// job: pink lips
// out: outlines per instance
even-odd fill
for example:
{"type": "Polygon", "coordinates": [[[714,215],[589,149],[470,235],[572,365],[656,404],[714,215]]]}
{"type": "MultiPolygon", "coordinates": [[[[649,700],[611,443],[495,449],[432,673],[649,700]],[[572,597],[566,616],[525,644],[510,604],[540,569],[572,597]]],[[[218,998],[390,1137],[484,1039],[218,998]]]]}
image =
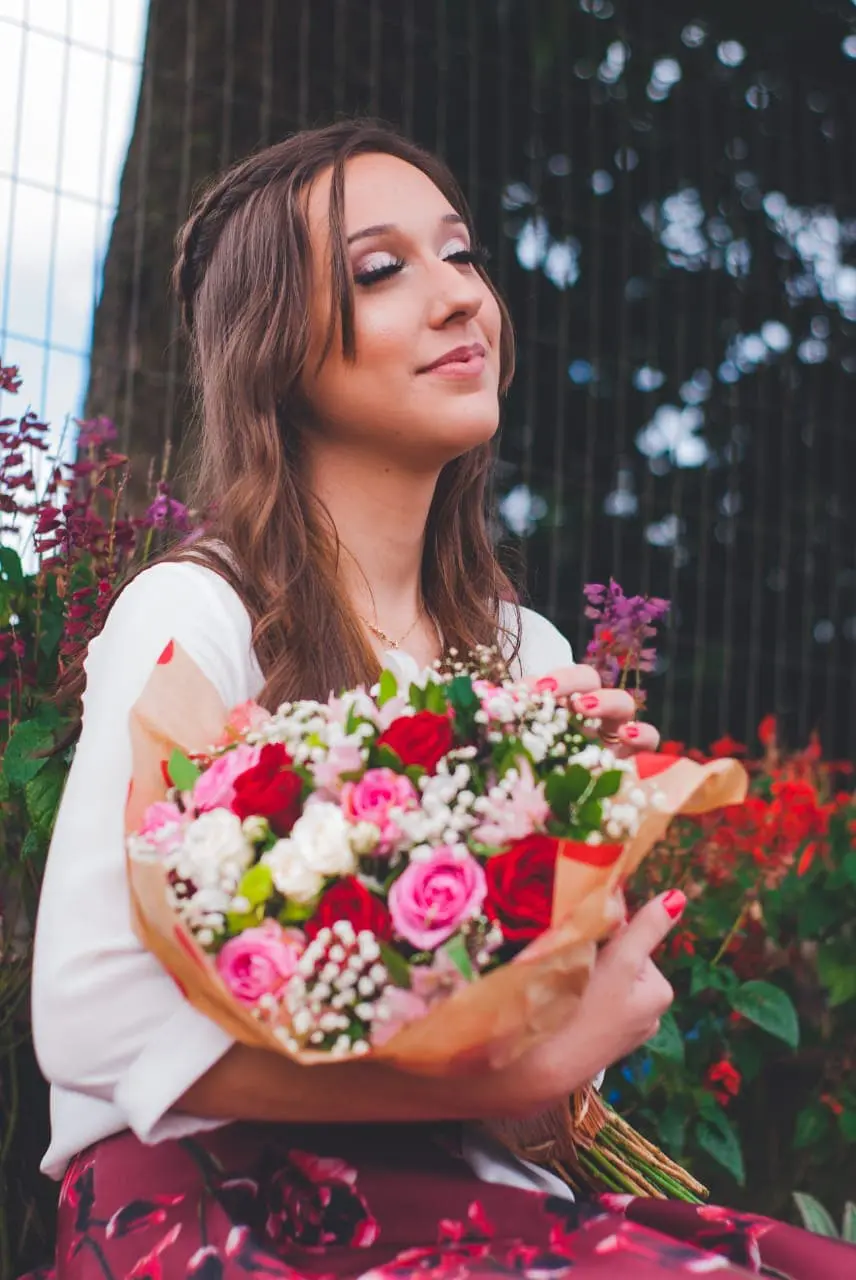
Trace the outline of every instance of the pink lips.
{"type": "Polygon", "coordinates": [[[480,376],[485,366],[486,350],[481,344],[476,343],[452,349],[428,366],[419,371],[423,373],[433,373],[452,378],[474,378],[480,376]]]}

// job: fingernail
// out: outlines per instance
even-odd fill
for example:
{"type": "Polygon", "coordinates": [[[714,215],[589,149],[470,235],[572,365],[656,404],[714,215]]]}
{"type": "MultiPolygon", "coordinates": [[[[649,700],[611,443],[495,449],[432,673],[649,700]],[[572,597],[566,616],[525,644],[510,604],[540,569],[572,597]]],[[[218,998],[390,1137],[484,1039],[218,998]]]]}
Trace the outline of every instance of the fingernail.
{"type": "Polygon", "coordinates": [[[686,896],[681,890],[670,890],[663,899],[663,905],[668,915],[673,919],[677,919],[683,911],[687,901],[686,896]]]}
{"type": "Polygon", "coordinates": [[[576,703],[584,712],[589,713],[597,711],[600,705],[600,701],[597,695],[592,694],[581,696],[576,699],[576,703]]]}
{"type": "Polygon", "coordinates": [[[558,683],[556,679],[548,676],[540,679],[536,682],[535,689],[538,693],[556,692],[558,688],[558,683]]]}
{"type": "Polygon", "coordinates": [[[638,725],[632,723],[625,726],[622,731],[621,731],[624,737],[632,740],[638,737],[640,731],[638,725]]]}

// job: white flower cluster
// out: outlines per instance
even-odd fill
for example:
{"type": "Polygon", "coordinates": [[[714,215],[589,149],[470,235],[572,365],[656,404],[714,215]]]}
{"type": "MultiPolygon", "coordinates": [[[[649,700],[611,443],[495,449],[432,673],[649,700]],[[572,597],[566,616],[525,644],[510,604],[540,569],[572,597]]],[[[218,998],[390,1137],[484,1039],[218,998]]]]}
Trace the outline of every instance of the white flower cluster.
{"type": "Polygon", "coordinates": [[[275,888],[290,901],[305,904],[313,901],[321,891],[326,877],[351,875],[356,869],[355,842],[359,845],[366,835],[347,821],[339,806],[333,803],[309,800],[287,838],[279,839],[271,849],[262,855],[261,861],[270,868],[275,888]]]}
{"type": "Polygon", "coordinates": [[[410,847],[410,858],[415,861],[425,860],[430,857],[432,847],[443,845],[466,852],[465,845],[466,834],[478,823],[473,808],[476,796],[469,788],[471,769],[464,761],[455,762],[443,759],[439,763],[436,775],[424,775],[419,779],[420,805],[418,809],[395,812],[395,820],[404,838],[402,843],[410,847]]]}
{"type": "Polygon", "coordinates": [[[485,699],[483,709],[474,716],[477,722],[490,726],[487,736],[490,743],[500,743],[512,730],[536,764],[549,759],[564,760],[568,754],[568,739],[571,728],[571,714],[550,692],[534,693],[522,684],[502,687],[485,699]]]}
{"type": "Polygon", "coordinates": [[[373,722],[377,714],[377,708],[371,697],[362,689],[355,689],[326,704],[310,700],[283,704],[274,715],[257,730],[247,735],[249,745],[261,745],[274,742],[284,745],[292,759],[298,766],[322,762],[333,748],[346,745],[360,748],[365,763],[367,752],[364,740],[374,734],[373,723],[359,725],[354,733],[346,734],[345,727],[349,714],[353,710],[358,717],[373,722]]]}
{"type": "Polygon", "coordinates": [[[254,861],[254,849],[246,837],[240,818],[225,809],[217,809],[200,815],[184,829],[180,843],[165,856],[165,864],[174,882],[170,895],[174,908],[203,945],[209,945],[224,927],[225,917],[243,874],[254,861]]]}
{"type": "Polygon", "coordinates": [[[356,932],[348,921],[338,921],[330,928],[322,928],[309,944],[301,957],[297,974],[289,980],[286,995],[286,1006],[291,1017],[291,1029],[276,1028],[288,1048],[295,1051],[303,1047],[326,1048],[335,1056],[366,1054],[370,1048],[367,1040],[348,1033],[353,1031],[355,1021],[368,1030],[375,1019],[383,1020],[389,1014],[381,999],[390,980],[377,940],[370,931],[356,932]]]}

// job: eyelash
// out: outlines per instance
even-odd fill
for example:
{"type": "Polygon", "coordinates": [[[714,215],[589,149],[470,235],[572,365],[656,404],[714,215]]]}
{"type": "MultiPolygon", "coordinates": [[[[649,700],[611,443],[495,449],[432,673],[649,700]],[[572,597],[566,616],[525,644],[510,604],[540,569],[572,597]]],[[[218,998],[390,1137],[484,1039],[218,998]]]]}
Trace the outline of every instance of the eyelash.
{"type": "MultiPolygon", "coordinates": [[[[391,277],[402,269],[405,264],[403,259],[399,258],[387,265],[357,273],[354,278],[356,283],[365,287],[369,287],[391,277]]],[[[481,247],[477,246],[470,249],[459,251],[448,256],[444,261],[449,262],[462,266],[486,267],[490,256],[488,251],[481,247]]]]}

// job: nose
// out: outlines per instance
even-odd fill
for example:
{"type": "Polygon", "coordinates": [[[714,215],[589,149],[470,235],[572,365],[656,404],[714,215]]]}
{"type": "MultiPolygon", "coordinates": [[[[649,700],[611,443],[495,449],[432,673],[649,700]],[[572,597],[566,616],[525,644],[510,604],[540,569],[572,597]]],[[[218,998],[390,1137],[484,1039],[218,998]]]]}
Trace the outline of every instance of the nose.
{"type": "Polygon", "coordinates": [[[432,327],[442,329],[455,322],[465,322],[474,318],[481,309],[484,299],[484,284],[472,266],[465,268],[450,262],[439,260],[432,272],[432,294],[430,320],[432,327]]]}

